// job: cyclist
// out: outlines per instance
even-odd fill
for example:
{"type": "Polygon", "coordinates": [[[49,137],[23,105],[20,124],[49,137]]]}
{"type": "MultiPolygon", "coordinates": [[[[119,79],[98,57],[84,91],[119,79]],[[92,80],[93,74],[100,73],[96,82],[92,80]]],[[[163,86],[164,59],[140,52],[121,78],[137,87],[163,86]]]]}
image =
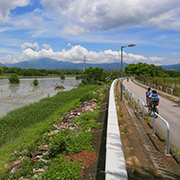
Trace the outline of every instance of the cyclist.
{"type": "Polygon", "coordinates": [[[149,96],[151,95],[151,89],[149,87],[148,89],[145,94],[146,94],[146,104],[148,105],[149,96]]]}
{"type": "Polygon", "coordinates": [[[159,97],[156,90],[152,90],[152,93],[149,97],[149,106],[152,106],[152,103],[155,107],[156,106],[159,104],[159,97]]]}

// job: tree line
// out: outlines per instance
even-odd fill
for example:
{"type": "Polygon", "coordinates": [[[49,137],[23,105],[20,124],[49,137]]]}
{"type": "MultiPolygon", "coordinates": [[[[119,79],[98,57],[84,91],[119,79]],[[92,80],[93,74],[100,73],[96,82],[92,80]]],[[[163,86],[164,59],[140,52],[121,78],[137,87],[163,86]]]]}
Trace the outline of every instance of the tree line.
{"type": "Polygon", "coordinates": [[[6,67],[0,67],[0,75],[13,74],[15,74],[21,76],[41,76],[58,75],[62,75],[64,74],[69,75],[67,74],[72,75],[77,75],[82,73],[82,71],[80,70],[55,70],[39,69],[32,69],[34,68],[27,69],[23,69],[14,67],[10,68],[6,67]]]}
{"type": "Polygon", "coordinates": [[[160,66],[156,66],[152,64],[151,65],[144,63],[140,63],[142,62],[135,64],[130,64],[125,67],[125,73],[128,75],[138,76],[151,77],[179,77],[180,75],[180,71],[166,70],[164,69],[160,66]]]}

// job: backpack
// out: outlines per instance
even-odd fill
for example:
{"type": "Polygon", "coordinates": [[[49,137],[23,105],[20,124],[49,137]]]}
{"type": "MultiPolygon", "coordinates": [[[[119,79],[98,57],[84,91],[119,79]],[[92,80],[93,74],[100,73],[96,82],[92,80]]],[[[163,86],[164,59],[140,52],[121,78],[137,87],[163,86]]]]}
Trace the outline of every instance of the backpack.
{"type": "Polygon", "coordinates": [[[152,96],[153,100],[151,101],[155,102],[159,102],[159,98],[157,94],[152,94],[152,96]]]}

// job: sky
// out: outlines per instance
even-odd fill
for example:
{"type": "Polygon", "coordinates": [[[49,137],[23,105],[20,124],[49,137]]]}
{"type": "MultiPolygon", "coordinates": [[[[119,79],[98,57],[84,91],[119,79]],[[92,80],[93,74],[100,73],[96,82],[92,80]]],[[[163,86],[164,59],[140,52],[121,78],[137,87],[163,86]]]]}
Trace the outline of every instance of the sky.
{"type": "Polygon", "coordinates": [[[180,0],[0,0],[0,62],[4,64],[43,58],[49,58],[60,61],[66,61],[76,63],[83,62],[84,56],[86,56],[87,63],[112,63],[121,61],[121,46],[127,46],[123,48],[123,61],[127,63],[136,63],[140,62],[157,65],[167,65],[180,63],[180,0]],[[128,47],[129,44],[136,44],[136,47],[128,47]]]}

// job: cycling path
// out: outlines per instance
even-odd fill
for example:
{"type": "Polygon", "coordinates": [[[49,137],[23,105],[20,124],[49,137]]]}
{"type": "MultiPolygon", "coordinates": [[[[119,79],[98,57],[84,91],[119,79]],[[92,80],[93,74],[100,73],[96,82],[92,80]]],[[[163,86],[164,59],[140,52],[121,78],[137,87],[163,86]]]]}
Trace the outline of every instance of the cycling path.
{"type": "MultiPolygon", "coordinates": [[[[159,114],[166,120],[167,120],[170,126],[170,144],[174,147],[180,152],[180,108],[179,104],[176,103],[169,100],[165,98],[160,96],[160,103],[158,107],[159,111],[159,114]]],[[[138,98],[141,98],[145,103],[145,95],[146,89],[139,86],[131,81],[127,82],[127,80],[124,80],[123,82],[124,86],[128,88],[130,91],[134,93],[135,97],[135,101],[137,102],[138,98]]],[[[164,123],[158,118],[156,120],[156,127],[166,138],[166,127],[164,123]]],[[[146,111],[147,113],[147,110],[146,111]]]]}

